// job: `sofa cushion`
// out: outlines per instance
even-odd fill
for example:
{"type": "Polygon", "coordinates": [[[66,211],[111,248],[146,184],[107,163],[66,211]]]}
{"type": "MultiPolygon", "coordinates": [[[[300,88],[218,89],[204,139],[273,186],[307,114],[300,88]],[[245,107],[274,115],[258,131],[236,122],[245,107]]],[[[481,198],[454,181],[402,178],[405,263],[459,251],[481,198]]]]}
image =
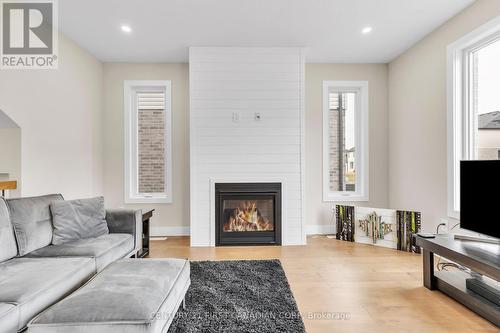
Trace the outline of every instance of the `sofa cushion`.
{"type": "Polygon", "coordinates": [[[98,237],[109,233],[108,227],[105,219],[106,215],[103,196],[94,198],[63,201],[55,201],[50,206],[53,224],[53,231],[52,244],[59,245],[69,241],[73,241],[81,239],[98,237]]]}
{"type": "Polygon", "coordinates": [[[0,196],[0,262],[13,258],[17,255],[17,247],[15,239],[14,234],[13,228],[11,223],[7,205],[4,199],[0,196]]]}
{"type": "Polygon", "coordinates": [[[59,194],[54,194],[36,197],[24,198],[7,199],[7,203],[9,208],[12,223],[17,241],[19,256],[23,256],[32,251],[49,245],[52,241],[52,223],[49,205],[53,202],[64,198],[59,194]]]}
{"type": "Polygon", "coordinates": [[[19,318],[18,329],[25,327],[29,320],[46,308],[66,296],[79,287],[95,274],[93,258],[15,258],[0,264],[0,302],[13,304],[17,306],[19,311],[19,318]]]}
{"type": "Polygon", "coordinates": [[[76,292],[42,313],[28,325],[30,333],[53,332],[102,332],[166,332],[190,284],[190,266],[188,260],[178,259],[123,259],[112,264],[76,292]]]}
{"type": "Polygon", "coordinates": [[[18,318],[19,314],[18,309],[15,305],[8,303],[0,303],[0,333],[8,333],[17,332],[18,328],[18,318]]]}
{"type": "Polygon", "coordinates": [[[26,257],[90,257],[95,258],[95,266],[96,272],[100,271],[112,262],[122,258],[131,253],[134,248],[134,241],[132,235],[128,234],[107,234],[95,238],[83,239],[71,242],[64,243],[60,245],[51,245],[41,249],[32,252],[26,257]]]}

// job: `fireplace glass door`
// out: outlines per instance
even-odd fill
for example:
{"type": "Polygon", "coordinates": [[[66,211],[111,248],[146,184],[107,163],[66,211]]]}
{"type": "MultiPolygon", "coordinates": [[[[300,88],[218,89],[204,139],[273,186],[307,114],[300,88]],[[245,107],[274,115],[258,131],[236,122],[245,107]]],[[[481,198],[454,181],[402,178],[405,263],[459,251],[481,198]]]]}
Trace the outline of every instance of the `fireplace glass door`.
{"type": "Polygon", "coordinates": [[[280,231],[281,221],[281,186],[273,184],[257,184],[253,183],[249,184],[216,184],[216,225],[217,229],[216,234],[216,245],[277,245],[281,243],[280,231]]]}
{"type": "Polygon", "coordinates": [[[223,208],[223,232],[251,232],[274,231],[274,197],[254,199],[256,198],[247,197],[249,198],[230,199],[224,200],[222,210],[223,208]]]}

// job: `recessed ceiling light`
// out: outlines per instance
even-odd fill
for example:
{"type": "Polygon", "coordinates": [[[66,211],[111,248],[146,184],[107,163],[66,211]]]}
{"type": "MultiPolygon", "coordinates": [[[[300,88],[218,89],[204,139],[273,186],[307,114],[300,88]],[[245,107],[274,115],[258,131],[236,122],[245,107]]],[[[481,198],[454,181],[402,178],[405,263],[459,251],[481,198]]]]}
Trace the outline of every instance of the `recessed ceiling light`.
{"type": "Polygon", "coordinates": [[[372,32],[373,28],[369,26],[366,27],[361,30],[362,34],[368,34],[372,32]]]}
{"type": "Polygon", "coordinates": [[[130,26],[126,25],[121,25],[121,30],[126,33],[130,33],[132,32],[132,28],[130,26]]]}

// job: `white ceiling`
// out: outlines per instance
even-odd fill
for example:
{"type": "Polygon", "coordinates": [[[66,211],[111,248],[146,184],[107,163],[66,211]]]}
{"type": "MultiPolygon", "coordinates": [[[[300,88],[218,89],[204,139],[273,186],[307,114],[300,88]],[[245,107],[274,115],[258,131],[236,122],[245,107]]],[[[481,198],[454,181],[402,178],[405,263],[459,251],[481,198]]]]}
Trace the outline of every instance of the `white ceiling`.
{"type": "Polygon", "coordinates": [[[61,0],[59,4],[60,30],[104,62],[188,62],[188,46],[300,46],[307,47],[306,61],[320,63],[388,63],[423,37],[474,1],[470,0],[61,0]],[[130,25],[133,31],[128,35],[119,30],[122,24],[130,25]],[[368,35],[362,35],[361,30],[366,26],[373,26],[373,31],[368,35]]]}

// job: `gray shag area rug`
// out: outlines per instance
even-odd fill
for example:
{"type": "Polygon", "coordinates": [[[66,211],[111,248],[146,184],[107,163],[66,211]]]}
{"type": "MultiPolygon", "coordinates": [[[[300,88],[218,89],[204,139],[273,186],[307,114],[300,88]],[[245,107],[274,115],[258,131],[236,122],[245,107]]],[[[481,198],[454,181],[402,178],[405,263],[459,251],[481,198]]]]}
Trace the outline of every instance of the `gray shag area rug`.
{"type": "Polygon", "coordinates": [[[281,264],[279,260],[245,260],[241,261],[211,261],[191,262],[191,285],[186,295],[186,308],[178,311],[168,331],[169,333],[208,332],[293,332],[297,333],[305,332],[304,325],[281,264]]]}

